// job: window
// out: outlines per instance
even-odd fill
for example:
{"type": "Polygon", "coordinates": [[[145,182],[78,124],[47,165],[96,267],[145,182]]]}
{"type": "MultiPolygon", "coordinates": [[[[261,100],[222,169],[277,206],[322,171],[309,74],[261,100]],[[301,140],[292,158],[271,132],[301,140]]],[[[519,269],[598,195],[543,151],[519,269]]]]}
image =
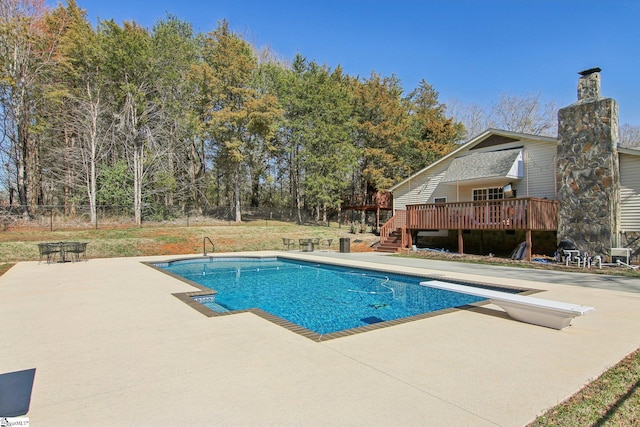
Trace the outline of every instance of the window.
{"type": "Polygon", "coordinates": [[[435,197],[434,199],[434,203],[446,203],[447,201],[447,197],[435,197]]]}
{"type": "Polygon", "coordinates": [[[489,188],[488,191],[488,199],[490,200],[494,200],[503,199],[503,187],[498,187],[494,188],[489,188]]]}
{"type": "Polygon", "coordinates": [[[495,187],[491,188],[473,189],[473,201],[486,200],[498,200],[503,199],[503,187],[495,187]]]}
{"type": "Polygon", "coordinates": [[[488,191],[485,187],[485,189],[474,189],[473,192],[473,201],[486,200],[488,199],[488,191]]]}
{"type": "MultiPolygon", "coordinates": [[[[500,217],[500,213],[501,203],[498,202],[494,203],[489,202],[485,205],[475,207],[475,216],[476,220],[482,223],[495,223],[499,221],[500,217]]],[[[503,199],[503,187],[495,187],[491,188],[473,189],[473,201],[494,200],[499,200],[503,199]]]]}

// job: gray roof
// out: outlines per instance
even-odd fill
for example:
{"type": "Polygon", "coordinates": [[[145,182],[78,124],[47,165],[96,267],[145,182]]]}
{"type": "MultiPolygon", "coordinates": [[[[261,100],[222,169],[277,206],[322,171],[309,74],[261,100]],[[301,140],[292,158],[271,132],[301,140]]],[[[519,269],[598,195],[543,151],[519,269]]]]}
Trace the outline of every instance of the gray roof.
{"type": "Polygon", "coordinates": [[[506,177],[521,152],[520,148],[516,149],[475,153],[460,157],[454,159],[448,168],[441,182],[452,182],[494,177],[506,177]]]}

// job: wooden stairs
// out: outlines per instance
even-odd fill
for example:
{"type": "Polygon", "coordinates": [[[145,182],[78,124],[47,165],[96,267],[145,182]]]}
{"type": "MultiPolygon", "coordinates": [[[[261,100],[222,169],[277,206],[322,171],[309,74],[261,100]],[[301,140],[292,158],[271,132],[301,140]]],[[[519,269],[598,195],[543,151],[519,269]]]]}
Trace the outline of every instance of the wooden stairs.
{"type": "Polygon", "coordinates": [[[383,236],[381,233],[380,240],[380,245],[376,247],[375,251],[378,252],[395,253],[400,252],[402,245],[402,230],[399,228],[391,232],[390,232],[388,236],[383,236]]]}

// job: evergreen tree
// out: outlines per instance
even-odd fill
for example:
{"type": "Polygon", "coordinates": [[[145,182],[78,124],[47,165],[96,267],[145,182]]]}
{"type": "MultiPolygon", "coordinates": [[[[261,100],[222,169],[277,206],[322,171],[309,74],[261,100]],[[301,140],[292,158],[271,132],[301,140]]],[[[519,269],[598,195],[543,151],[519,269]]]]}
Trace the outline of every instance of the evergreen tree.
{"type": "MultiPolygon", "coordinates": [[[[373,72],[371,77],[364,81],[354,80],[355,92],[354,112],[357,122],[357,126],[355,136],[357,145],[360,149],[360,158],[353,176],[353,195],[361,201],[373,191],[387,189],[403,176],[403,165],[399,156],[400,148],[406,142],[408,125],[408,111],[402,97],[402,89],[399,80],[394,76],[385,78],[373,72]]],[[[364,210],[360,221],[364,221],[364,210]]]]}
{"type": "Polygon", "coordinates": [[[170,207],[177,203],[183,208],[199,203],[204,175],[204,155],[202,151],[192,101],[193,89],[189,77],[191,66],[197,61],[198,51],[191,24],[180,20],[172,15],[154,25],[151,37],[151,58],[153,65],[154,102],[157,110],[156,116],[160,124],[156,137],[162,146],[162,154],[154,171],[153,190],[146,195],[155,208],[170,207]]]}
{"type": "Polygon", "coordinates": [[[464,133],[464,126],[445,116],[446,106],[438,101],[438,94],[431,85],[422,80],[417,88],[409,94],[407,101],[409,112],[409,126],[406,139],[398,151],[398,158],[403,166],[402,179],[434,162],[455,149],[456,143],[464,133]]]}
{"type": "Polygon", "coordinates": [[[339,67],[332,71],[311,61],[302,76],[303,81],[302,90],[297,96],[304,102],[306,113],[297,127],[300,137],[304,142],[303,156],[305,199],[315,212],[316,220],[326,223],[328,209],[338,209],[342,201],[341,196],[345,191],[356,160],[356,148],[353,144],[353,125],[351,103],[352,94],[347,80],[339,67]]]}
{"type": "Polygon", "coordinates": [[[261,146],[272,137],[275,130],[273,125],[280,114],[277,98],[269,94],[262,94],[252,86],[252,78],[257,69],[257,62],[250,45],[235,34],[231,32],[226,21],[222,21],[216,30],[205,37],[203,51],[204,64],[199,71],[203,96],[199,103],[204,103],[201,114],[211,141],[217,167],[226,174],[226,183],[231,189],[236,222],[241,222],[241,191],[245,176],[261,146]]]}

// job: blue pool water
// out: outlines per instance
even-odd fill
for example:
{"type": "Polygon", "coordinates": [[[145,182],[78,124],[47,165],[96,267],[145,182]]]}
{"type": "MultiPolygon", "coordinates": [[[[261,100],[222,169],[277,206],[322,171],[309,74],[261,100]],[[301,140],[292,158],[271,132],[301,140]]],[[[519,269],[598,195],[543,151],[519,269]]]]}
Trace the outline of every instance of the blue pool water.
{"type": "Polygon", "coordinates": [[[418,283],[430,279],[406,275],[274,258],[212,258],[204,260],[187,260],[156,264],[160,268],[216,291],[215,295],[194,298],[215,311],[220,312],[258,308],[320,334],[326,334],[468,304],[482,300],[482,298],[422,286],[418,283]]]}

